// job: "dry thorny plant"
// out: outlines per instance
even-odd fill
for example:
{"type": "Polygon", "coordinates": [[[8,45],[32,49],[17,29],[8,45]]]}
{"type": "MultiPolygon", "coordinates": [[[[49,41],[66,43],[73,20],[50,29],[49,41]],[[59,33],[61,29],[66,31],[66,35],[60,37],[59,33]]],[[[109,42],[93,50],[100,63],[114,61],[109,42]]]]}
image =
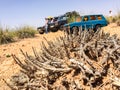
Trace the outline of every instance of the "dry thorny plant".
{"type": "Polygon", "coordinates": [[[33,48],[34,56],[31,56],[26,52],[21,51],[25,58],[24,62],[14,55],[13,56],[14,59],[18,65],[22,68],[20,72],[12,77],[10,81],[11,82],[6,82],[9,87],[13,90],[120,90],[120,40],[116,35],[110,36],[110,34],[108,33],[104,33],[101,29],[94,33],[92,30],[87,31],[83,31],[79,30],[79,32],[75,35],[69,34],[69,35],[65,33],[66,34],[62,37],[56,38],[53,43],[53,41],[49,41],[45,39],[48,45],[47,46],[42,42],[41,46],[42,48],[42,52],[38,53],[35,48],[33,48]]]}

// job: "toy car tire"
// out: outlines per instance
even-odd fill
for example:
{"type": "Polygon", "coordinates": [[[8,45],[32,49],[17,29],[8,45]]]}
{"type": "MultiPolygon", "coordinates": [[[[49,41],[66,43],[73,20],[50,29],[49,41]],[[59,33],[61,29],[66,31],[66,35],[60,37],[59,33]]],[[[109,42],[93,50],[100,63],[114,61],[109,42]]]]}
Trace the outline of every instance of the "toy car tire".
{"type": "Polygon", "coordinates": [[[39,34],[44,34],[44,32],[45,31],[41,30],[40,29],[39,34]]]}
{"type": "Polygon", "coordinates": [[[61,25],[60,28],[61,32],[63,30],[64,26],[65,25],[61,25]]]}
{"type": "Polygon", "coordinates": [[[55,32],[58,31],[57,28],[55,28],[51,30],[51,32],[55,32]]]}

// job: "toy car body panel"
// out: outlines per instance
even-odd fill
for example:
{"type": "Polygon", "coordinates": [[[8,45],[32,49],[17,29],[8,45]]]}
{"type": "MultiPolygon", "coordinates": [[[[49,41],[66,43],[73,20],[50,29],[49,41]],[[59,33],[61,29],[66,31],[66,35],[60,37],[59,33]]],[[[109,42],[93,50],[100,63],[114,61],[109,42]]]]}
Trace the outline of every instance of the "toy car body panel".
{"type": "Polygon", "coordinates": [[[76,28],[82,27],[82,29],[87,29],[87,30],[91,28],[95,30],[96,29],[99,27],[102,27],[107,26],[108,23],[104,16],[102,14],[98,15],[88,15],[82,16],[81,21],[79,22],[75,22],[63,25],[66,27],[68,27],[69,26],[71,31],[72,29],[73,31],[73,27],[78,27],[76,28]]]}

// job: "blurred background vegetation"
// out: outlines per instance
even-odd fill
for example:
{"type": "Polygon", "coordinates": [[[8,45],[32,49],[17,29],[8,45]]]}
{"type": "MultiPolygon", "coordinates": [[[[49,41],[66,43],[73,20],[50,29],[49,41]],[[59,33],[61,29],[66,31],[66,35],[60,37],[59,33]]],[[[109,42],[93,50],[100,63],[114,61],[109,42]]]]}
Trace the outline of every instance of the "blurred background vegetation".
{"type": "Polygon", "coordinates": [[[77,11],[74,11],[70,12],[66,12],[66,16],[68,17],[68,23],[75,22],[79,17],[80,19],[80,15],[77,11]]]}
{"type": "Polygon", "coordinates": [[[36,37],[35,36],[36,32],[37,33],[35,29],[32,27],[28,26],[24,26],[24,27],[15,28],[17,29],[16,32],[16,36],[21,39],[26,38],[36,37]]]}
{"type": "Polygon", "coordinates": [[[118,15],[112,16],[106,16],[106,18],[109,24],[110,23],[116,23],[118,27],[119,25],[120,27],[120,11],[116,14],[118,15]]]}
{"type": "Polygon", "coordinates": [[[29,38],[35,37],[35,35],[37,32],[33,27],[27,26],[22,26],[24,27],[19,27],[13,30],[12,30],[8,28],[2,29],[4,28],[0,27],[0,44],[5,44],[17,41],[18,39],[29,38]]]}

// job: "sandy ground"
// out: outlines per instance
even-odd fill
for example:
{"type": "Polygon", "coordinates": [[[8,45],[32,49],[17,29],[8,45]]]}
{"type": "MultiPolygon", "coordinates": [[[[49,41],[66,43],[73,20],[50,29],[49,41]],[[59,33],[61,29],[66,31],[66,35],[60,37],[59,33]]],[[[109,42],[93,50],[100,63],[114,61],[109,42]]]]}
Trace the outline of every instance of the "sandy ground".
{"type": "Polygon", "coordinates": [[[105,32],[108,33],[110,33],[112,35],[117,34],[117,35],[120,39],[120,26],[118,26],[114,23],[111,24],[101,29],[105,32]]]}
{"type": "Polygon", "coordinates": [[[44,37],[49,40],[54,40],[56,36],[57,37],[62,35],[64,34],[60,31],[58,31],[58,32],[46,34],[42,34],[44,35],[37,34],[35,38],[31,38],[20,40],[20,41],[8,44],[0,45],[0,90],[10,90],[4,82],[3,79],[7,80],[8,79],[14,74],[18,72],[20,68],[19,67],[15,62],[11,56],[11,54],[15,54],[18,57],[22,59],[23,57],[23,56],[20,51],[21,48],[24,52],[28,52],[31,55],[33,55],[32,47],[37,48],[37,52],[38,51],[42,50],[40,48],[40,44],[43,40],[44,43],[44,37]]]}
{"type": "MultiPolygon", "coordinates": [[[[6,81],[14,74],[20,71],[18,70],[20,69],[18,65],[15,62],[11,56],[11,54],[15,54],[18,57],[22,59],[23,57],[23,56],[20,51],[20,47],[24,52],[27,52],[32,55],[33,54],[32,50],[32,46],[33,47],[37,48],[38,51],[42,50],[40,48],[40,44],[43,40],[44,43],[44,39],[43,37],[47,38],[49,40],[54,40],[55,38],[60,36],[63,35],[63,32],[59,31],[58,32],[46,34],[40,35],[41,34],[37,34],[35,38],[31,38],[20,40],[17,42],[12,43],[8,44],[0,45],[0,90],[10,90],[9,86],[8,88],[7,86],[4,82],[3,79],[7,80],[6,81]]],[[[118,34],[118,37],[120,37],[120,27],[116,26],[116,24],[111,24],[106,27],[102,28],[102,30],[104,30],[106,32],[110,32],[111,35],[116,34],[118,34]]]]}

